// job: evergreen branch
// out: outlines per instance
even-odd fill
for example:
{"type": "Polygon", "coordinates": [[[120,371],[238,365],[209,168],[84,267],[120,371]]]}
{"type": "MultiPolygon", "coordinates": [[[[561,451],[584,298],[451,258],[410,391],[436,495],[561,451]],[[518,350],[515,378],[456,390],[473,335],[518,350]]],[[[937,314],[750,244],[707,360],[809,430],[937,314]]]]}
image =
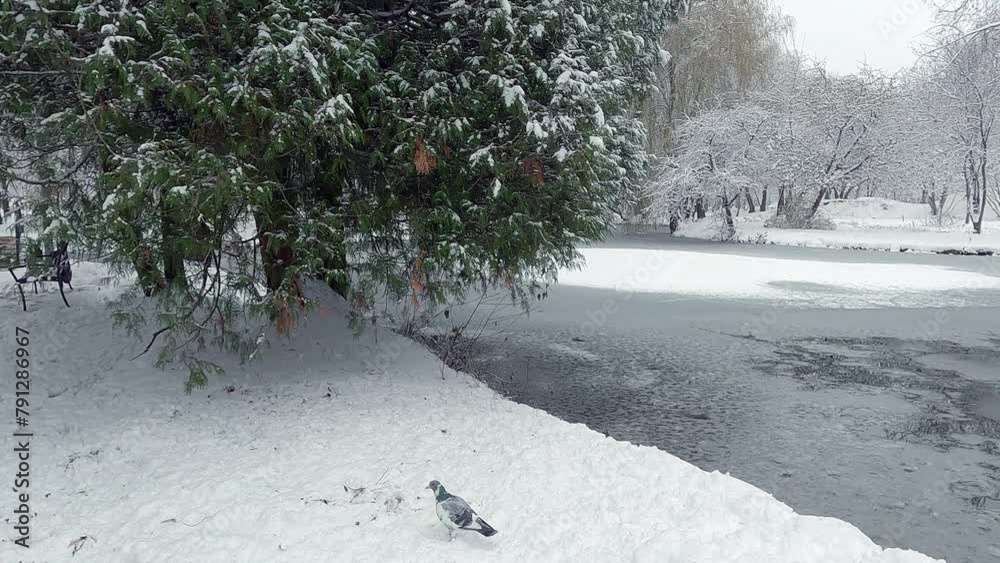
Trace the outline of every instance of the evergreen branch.
{"type": "Polygon", "coordinates": [[[69,74],[76,75],[81,75],[84,73],[78,70],[38,71],[20,70],[8,71],[0,70],[0,75],[11,76],[35,76],[58,75],[65,75],[69,74]]]}
{"type": "Polygon", "coordinates": [[[37,181],[24,178],[8,170],[3,173],[19,182],[30,185],[41,186],[46,186],[54,184],[61,184],[68,180],[78,172],[87,162],[93,151],[91,150],[82,158],[79,163],[75,166],[60,179],[54,180],[37,181]]]}
{"type": "Polygon", "coordinates": [[[154,344],[158,337],[162,334],[172,329],[176,326],[176,322],[175,324],[160,328],[160,329],[155,332],[143,351],[130,359],[130,361],[133,361],[144,355],[149,352],[149,351],[154,344]]]}
{"type": "Polygon", "coordinates": [[[407,14],[416,4],[416,0],[412,0],[403,7],[397,10],[385,11],[370,11],[368,12],[378,18],[387,19],[394,19],[407,14]]]}

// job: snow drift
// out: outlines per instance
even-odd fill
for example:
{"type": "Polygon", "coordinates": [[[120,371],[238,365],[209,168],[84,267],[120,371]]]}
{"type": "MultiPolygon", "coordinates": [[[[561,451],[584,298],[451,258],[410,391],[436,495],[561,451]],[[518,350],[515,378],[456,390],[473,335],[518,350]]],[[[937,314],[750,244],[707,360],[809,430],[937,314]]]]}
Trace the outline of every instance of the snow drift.
{"type": "MultiPolygon", "coordinates": [[[[471,561],[678,562],[912,563],[931,561],[918,553],[878,547],[856,528],[838,520],[798,515],[763,491],[723,474],[705,472],[662,451],[623,443],[502,398],[469,377],[446,368],[427,350],[376,326],[355,340],[344,319],[347,305],[324,289],[315,289],[322,306],[287,339],[274,338],[271,350],[258,362],[242,366],[229,362],[226,375],[190,396],[183,394],[184,372],[153,370],[150,355],[129,361],[141,344],[113,332],[106,306],[117,290],[97,284],[95,268],[80,267],[68,310],[52,295],[29,295],[29,313],[22,313],[8,289],[0,303],[0,358],[12,358],[14,326],[31,331],[33,457],[31,550],[25,551],[6,538],[0,545],[3,559],[129,563],[471,561]],[[433,478],[467,500],[501,533],[489,539],[468,533],[449,543],[426,485],[433,478]]],[[[13,475],[12,436],[4,433],[0,471],[13,475]]],[[[0,408],[13,412],[11,393],[0,394],[0,408]]],[[[7,515],[15,498],[9,491],[0,497],[7,515]]]]}

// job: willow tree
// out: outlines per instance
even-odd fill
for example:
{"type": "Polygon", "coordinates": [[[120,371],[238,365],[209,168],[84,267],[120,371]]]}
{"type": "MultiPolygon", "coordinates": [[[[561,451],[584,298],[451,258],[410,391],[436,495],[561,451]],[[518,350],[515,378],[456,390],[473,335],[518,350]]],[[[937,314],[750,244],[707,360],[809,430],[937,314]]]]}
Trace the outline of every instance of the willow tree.
{"type": "Polygon", "coordinates": [[[769,0],[692,0],[686,10],[666,31],[662,44],[669,56],[668,62],[658,76],[656,93],[646,103],[647,123],[650,129],[651,149],[656,155],[669,152],[675,122],[703,110],[719,107],[720,102],[746,97],[749,93],[769,86],[775,77],[784,51],[783,40],[793,23],[769,0]]]}

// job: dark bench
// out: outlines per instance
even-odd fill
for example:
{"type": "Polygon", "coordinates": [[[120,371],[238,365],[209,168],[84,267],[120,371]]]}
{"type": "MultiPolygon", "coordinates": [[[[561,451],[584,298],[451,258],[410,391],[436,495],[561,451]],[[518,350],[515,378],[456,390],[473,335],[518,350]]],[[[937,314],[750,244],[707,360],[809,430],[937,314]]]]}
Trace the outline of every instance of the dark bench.
{"type": "Polygon", "coordinates": [[[29,265],[19,265],[8,268],[20,293],[23,310],[27,312],[26,301],[23,286],[29,283],[33,285],[34,291],[37,295],[39,283],[53,282],[58,284],[59,290],[66,307],[70,307],[65,295],[63,287],[65,285],[71,289],[72,271],[68,251],[68,243],[62,241],[55,252],[40,256],[51,258],[51,267],[45,275],[33,275],[29,270],[29,265]],[[26,270],[24,276],[18,276],[15,271],[22,268],[26,270]]]}

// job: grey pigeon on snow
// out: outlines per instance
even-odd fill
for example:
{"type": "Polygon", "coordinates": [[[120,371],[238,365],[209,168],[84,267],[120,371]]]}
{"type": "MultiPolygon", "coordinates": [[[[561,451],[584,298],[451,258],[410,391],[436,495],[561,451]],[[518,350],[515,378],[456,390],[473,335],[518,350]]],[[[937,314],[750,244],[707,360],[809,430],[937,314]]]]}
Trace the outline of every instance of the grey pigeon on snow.
{"type": "Polygon", "coordinates": [[[486,537],[494,536],[498,532],[479,517],[464,499],[449,493],[438,481],[434,480],[425,488],[432,490],[435,494],[436,502],[436,512],[439,519],[449,529],[450,541],[454,539],[457,530],[467,530],[476,532],[486,537]]]}

